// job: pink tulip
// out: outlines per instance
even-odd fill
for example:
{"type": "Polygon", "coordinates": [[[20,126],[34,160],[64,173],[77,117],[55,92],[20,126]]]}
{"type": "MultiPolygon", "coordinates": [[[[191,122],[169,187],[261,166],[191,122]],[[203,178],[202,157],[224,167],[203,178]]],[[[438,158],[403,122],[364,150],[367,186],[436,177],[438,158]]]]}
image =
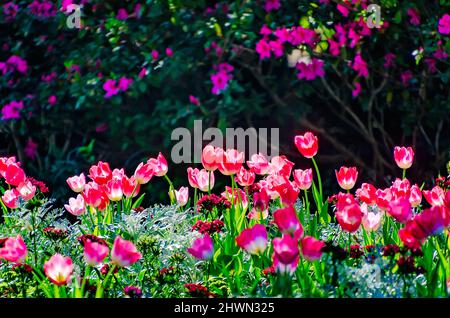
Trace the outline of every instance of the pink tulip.
{"type": "Polygon", "coordinates": [[[367,183],[363,183],[360,188],[356,190],[356,195],[358,199],[367,204],[371,205],[376,203],[377,197],[376,192],[376,188],[371,184],[367,183]]]}
{"type": "Polygon", "coordinates": [[[408,179],[402,179],[396,178],[396,180],[395,180],[390,188],[393,195],[394,199],[397,199],[401,197],[406,197],[408,198],[410,194],[410,183],[408,179]]]}
{"type": "Polygon", "coordinates": [[[339,184],[341,188],[345,190],[349,190],[353,188],[356,182],[358,174],[356,167],[351,167],[349,168],[344,166],[339,169],[339,171],[335,171],[336,177],[339,184]]]}
{"type": "Polygon", "coordinates": [[[13,163],[16,163],[16,158],[14,157],[0,157],[0,175],[3,177],[5,177],[6,173],[6,171],[9,165],[13,163]]]}
{"type": "Polygon", "coordinates": [[[244,161],[245,160],[243,152],[239,152],[235,149],[229,149],[223,152],[223,157],[222,161],[219,166],[219,171],[224,175],[233,175],[239,172],[240,168],[241,168],[244,161]]]}
{"type": "Polygon", "coordinates": [[[147,161],[147,162],[153,169],[154,174],[159,177],[161,177],[167,174],[168,169],[168,165],[166,160],[160,151],[157,158],[152,158],[147,161]]]}
{"type": "Polygon", "coordinates": [[[252,228],[244,229],[236,239],[237,245],[245,250],[249,253],[255,255],[263,253],[266,248],[268,243],[268,239],[267,232],[265,226],[260,224],[255,224],[252,228]]]}
{"type": "Polygon", "coordinates": [[[105,195],[102,188],[97,183],[93,182],[88,182],[90,183],[87,183],[83,191],[82,195],[84,199],[86,204],[91,206],[95,208],[99,207],[103,202],[105,199],[105,195]]]}
{"type": "Polygon", "coordinates": [[[409,200],[413,208],[419,206],[422,200],[422,193],[420,189],[417,185],[413,185],[410,189],[410,193],[409,200]]]}
{"type": "Polygon", "coordinates": [[[191,254],[191,255],[200,260],[208,260],[212,259],[214,251],[214,248],[212,238],[208,235],[210,234],[205,233],[203,237],[198,238],[194,240],[191,247],[186,250],[191,254]]]}
{"type": "Polygon", "coordinates": [[[218,147],[217,148],[212,145],[208,145],[203,149],[202,154],[201,161],[204,168],[209,171],[215,171],[219,166],[222,161],[223,157],[223,149],[222,149],[218,147]]]}
{"type": "Polygon", "coordinates": [[[69,199],[69,203],[64,206],[67,211],[72,214],[76,216],[78,216],[83,215],[86,210],[84,197],[80,194],[75,198],[71,198],[69,199]]]}
{"type": "Polygon", "coordinates": [[[410,168],[413,162],[414,158],[414,152],[412,148],[410,147],[406,148],[404,147],[400,147],[396,146],[394,149],[394,158],[396,162],[397,165],[402,169],[406,169],[410,168]]]}
{"type": "Polygon", "coordinates": [[[293,175],[294,175],[294,179],[296,183],[301,190],[307,190],[311,187],[313,180],[312,169],[300,170],[302,169],[295,169],[293,175]]]}
{"type": "Polygon", "coordinates": [[[294,163],[290,161],[286,158],[287,157],[283,155],[281,156],[276,156],[272,158],[270,163],[269,165],[271,174],[277,174],[282,176],[289,177],[291,173],[294,163]]]}
{"type": "Polygon", "coordinates": [[[241,167],[241,168],[236,176],[236,180],[239,185],[243,187],[252,185],[254,183],[255,179],[255,173],[251,172],[252,171],[247,170],[243,167],[241,167]]]}
{"type": "Polygon", "coordinates": [[[14,188],[10,190],[6,190],[3,195],[2,198],[3,203],[9,208],[11,209],[15,209],[18,208],[19,204],[20,194],[18,190],[14,188]]]}
{"type": "Polygon", "coordinates": [[[190,186],[194,188],[198,188],[199,186],[197,182],[197,177],[196,179],[198,172],[199,174],[199,169],[197,168],[192,168],[190,166],[187,170],[188,179],[190,186]]]}
{"type": "Polygon", "coordinates": [[[273,253],[272,258],[272,268],[278,273],[283,275],[287,274],[290,275],[294,274],[295,271],[298,266],[298,265],[300,258],[298,254],[297,255],[292,261],[292,262],[286,264],[281,261],[279,254],[273,253]]]}
{"type": "Polygon", "coordinates": [[[22,168],[20,168],[19,163],[11,163],[6,167],[5,174],[5,180],[8,184],[13,186],[17,186],[26,180],[26,176],[22,168]]]}
{"type": "Polygon", "coordinates": [[[111,253],[111,259],[112,263],[120,267],[125,267],[130,265],[138,261],[142,256],[142,254],[138,252],[135,245],[130,241],[125,240],[118,236],[115,239],[111,253]]]}
{"type": "Polygon", "coordinates": [[[201,191],[206,192],[213,188],[214,186],[215,181],[214,174],[211,170],[210,174],[207,170],[203,169],[199,170],[195,177],[198,187],[201,191]]]}
{"type": "Polygon", "coordinates": [[[256,174],[260,175],[264,175],[268,174],[270,169],[269,164],[269,163],[264,155],[260,153],[256,154],[253,154],[250,161],[247,161],[247,166],[251,169],[249,170],[253,172],[256,174]]]}
{"type": "Polygon", "coordinates": [[[301,241],[301,252],[304,258],[309,261],[315,261],[321,258],[322,254],[322,249],[325,245],[326,244],[322,241],[318,240],[313,237],[307,236],[305,236],[301,241]]]}
{"type": "Polygon", "coordinates": [[[78,176],[74,176],[67,179],[66,181],[69,186],[74,192],[79,193],[83,191],[86,183],[85,179],[85,175],[82,173],[78,176]]]}
{"type": "Polygon", "coordinates": [[[241,205],[244,210],[246,210],[248,206],[248,201],[246,193],[241,189],[237,188],[234,189],[234,195],[232,188],[226,185],[225,190],[225,191],[221,193],[222,197],[235,205],[241,205]],[[233,199],[234,197],[234,201],[233,203],[233,199]]]}
{"type": "Polygon", "coordinates": [[[88,239],[84,244],[84,255],[86,263],[91,266],[95,266],[99,264],[105,259],[109,252],[109,247],[104,244],[102,244],[98,242],[92,242],[92,241],[88,239]]]}
{"type": "Polygon", "coordinates": [[[377,197],[376,203],[379,209],[384,210],[386,210],[389,203],[393,200],[393,196],[392,192],[390,188],[387,188],[383,190],[381,189],[377,189],[376,193],[377,197]]]}
{"type": "Polygon", "coordinates": [[[21,236],[17,234],[17,237],[11,237],[6,240],[2,248],[0,248],[0,259],[3,259],[7,261],[21,264],[25,261],[27,253],[27,248],[21,236]]]}
{"type": "Polygon", "coordinates": [[[112,173],[108,163],[100,161],[99,161],[97,165],[93,165],[89,170],[89,177],[98,184],[106,184],[112,177],[112,173]]]}
{"type": "Polygon", "coordinates": [[[282,238],[278,237],[273,240],[273,249],[275,254],[277,258],[281,263],[286,265],[295,262],[297,257],[299,256],[298,240],[289,235],[283,234],[282,238]]]}
{"type": "Polygon", "coordinates": [[[390,215],[399,222],[404,224],[408,221],[412,219],[413,216],[412,212],[412,208],[408,198],[403,198],[403,197],[393,201],[392,201],[388,204],[387,209],[387,213],[390,215]]]}
{"type": "Polygon", "coordinates": [[[136,169],[134,174],[135,180],[136,180],[138,184],[145,184],[149,182],[155,173],[154,170],[154,166],[148,163],[140,163],[136,169]]]}
{"type": "Polygon", "coordinates": [[[19,191],[20,195],[25,201],[29,201],[30,200],[34,197],[36,190],[36,186],[35,186],[28,180],[26,180],[26,181],[18,185],[17,190],[19,191]]]}
{"type": "Polygon", "coordinates": [[[381,218],[382,214],[381,213],[367,212],[363,217],[362,222],[364,229],[369,232],[376,231],[377,231],[381,224],[381,218]]]}
{"type": "Polygon", "coordinates": [[[298,150],[303,156],[307,158],[311,158],[315,156],[317,154],[318,150],[318,139],[315,135],[310,132],[307,132],[303,135],[296,135],[294,141],[296,146],[298,150]]]}
{"type": "Polygon", "coordinates": [[[294,205],[298,197],[300,191],[295,182],[288,181],[285,177],[285,182],[281,184],[278,184],[273,187],[274,190],[278,192],[281,202],[284,206],[290,206],[294,205]]]}
{"type": "Polygon", "coordinates": [[[292,206],[288,206],[288,207],[281,209],[276,210],[273,215],[274,219],[274,222],[282,233],[294,235],[294,237],[299,238],[303,236],[303,228],[298,218],[295,210],[292,206]]]}
{"type": "Polygon", "coordinates": [[[111,201],[120,201],[123,196],[122,183],[123,185],[122,180],[112,179],[105,184],[105,190],[106,194],[111,201]]]}
{"type": "Polygon", "coordinates": [[[342,210],[336,212],[336,218],[342,229],[347,232],[352,233],[357,231],[362,221],[362,212],[360,206],[357,204],[350,204],[345,206],[342,210]]]}
{"type": "Polygon", "coordinates": [[[59,286],[66,285],[72,274],[74,269],[72,259],[69,257],[65,257],[60,254],[54,254],[44,265],[44,270],[45,274],[49,279],[53,283],[59,286]]]}
{"type": "Polygon", "coordinates": [[[432,190],[425,190],[424,189],[423,194],[428,203],[432,206],[443,206],[444,204],[444,199],[445,195],[444,190],[440,187],[439,186],[435,186],[432,190]]]}
{"type": "Polygon", "coordinates": [[[189,191],[188,187],[182,187],[178,190],[175,190],[175,194],[177,202],[179,206],[183,206],[187,204],[189,197],[189,191]]]}
{"type": "Polygon", "coordinates": [[[358,203],[354,196],[350,193],[344,193],[340,192],[337,196],[336,209],[337,211],[341,211],[346,207],[349,205],[355,204],[359,204],[358,203]]]}

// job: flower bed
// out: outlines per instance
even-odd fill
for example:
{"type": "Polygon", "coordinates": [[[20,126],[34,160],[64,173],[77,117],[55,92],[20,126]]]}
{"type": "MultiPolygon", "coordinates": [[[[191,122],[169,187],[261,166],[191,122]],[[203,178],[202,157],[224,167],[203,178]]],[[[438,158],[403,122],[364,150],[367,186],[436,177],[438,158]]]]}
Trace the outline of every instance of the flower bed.
{"type": "Polygon", "coordinates": [[[269,296],[318,297],[435,297],[448,296],[450,285],[449,244],[450,206],[449,178],[438,178],[433,189],[425,190],[422,185],[412,185],[406,177],[407,170],[413,163],[414,153],[411,148],[395,147],[394,158],[403,176],[394,180],[389,188],[379,189],[369,183],[363,183],[354,191],[358,178],[357,167],[342,167],[335,172],[338,184],[345,191],[333,195],[324,193],[316,158],[319,138],[308,132],[295,138],[295,143],[301,155],[310,159],[312,168],[300,170],[285,156],[273,157],[269,162],[262,154],[255,154],[244,164],[244,154],[234,149],[223,150],[209,145],[203,149],[202,169],[188,168],[187,177],[190,187],[174,188],[168,174],[168,163],[162,154],[139,164],[131,178],[121,169],[111,169],[108,163],[100,162],[89,169],[88,181],[84,173],[67,179],[67,184],[76,194],[62,210],[46,197],[48,190],[43,183],[27,176],[14,157],[0,159],[3,219],[0,228],[0,289],[2,297],[227,297],[240,296],[263,297],[269,296]],[[141,207],[145,193],[139,188],[158,177],[167,179],[170,206],[141,207]],[[229,185],[222,189],[214,188],[217,172],[229,177],[229,185]],[[75,221],[68,221],[67,212],[75,216],[75,221]]]}

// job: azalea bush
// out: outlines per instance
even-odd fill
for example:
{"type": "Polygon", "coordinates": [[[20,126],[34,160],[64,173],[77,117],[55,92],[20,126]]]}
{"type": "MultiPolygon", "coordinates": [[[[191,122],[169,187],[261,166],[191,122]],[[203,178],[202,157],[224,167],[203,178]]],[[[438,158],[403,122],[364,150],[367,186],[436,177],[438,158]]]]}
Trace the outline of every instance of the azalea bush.
{"type": "MultiPolygon", "coordinates": [[[[375,1],[380,7],[380,22],[374,29],[367,26],[372,17],[366,0],[331,1],[327,0],[305,1],[260,0],[256,1],[185,1],[131,0],[126,2],[85,0],[12,0],[3,2],[0,8],[0,93],[2,155],[14,153],[27,169],[48,184],[57,198],[62,199],[68,194],[64,185],[66,176],[103,159],[132,170],[146,154],[169,148],[171,131],[176,127],[192,127],[193,119],[204,119],[204,127],[296,127],[315,131],[323,139],[322,165],[329,169],[345,161],[360,167],[360,173],[372,181],[390,183],[379,178],[395,174],[395,166],[387,158],[396,143],[409,143],[419,150],[420,168],[413,168],[418,179],[432,181],[431,175],[443,168],[449,157],[449,93],[449,1],[409,1],[387,0],[375,1]],[[70,28],[67,23],[73,13],[70,4],[81,5],[81,28],[70,28]]],[[[295,150],[289,140],[299,132],[286,129],[281,132],[283,153],[292,155],[295,150]]]]}
{"type": "Polygon", "coordinates": [[[202,151],[202,167],[189,167],[184,177],[185,185],[177,190],[169,177],[169,165],[162,154],[138,164],[133,173],[118,168],[112,169],[108,163],[100,161],[85,172],[67,178],[67,185],[74,194],[61,209],[47,197],[45,184],[28,176],[15,157],[0,157],[2,217],[0,247],[0,289],[3,297],[96,297],[274,297],[278,296],[293,297],[448,297],[450,290],[450,176],[437,178],[432,188],[410,183],[408,173],[414,162],[415,151],[410,147],[395,147],[391,161],[396,163],[399,177],[387,188],[358,180],[358,167],[341,167],[335,170],[336,182],[342,190],[336,194],[323,191],[321,176],[316,159],[319,149],[319,139],[311,131],[293,138],[298,154],[310,162],[309,167],[298,168],[284,155],[274,157],[269,161],[263,154],[255,154],[246,163],[243,152],[208,145],[202,151]],[[170,205],[156,205],[147,209],[141,206],[145,192],[142,185],[150,186],[155,178],[165,178],[170,205]],[[219,173],[230,181],[224,188],[216,186],[215,177],[219,173]],[[73,216],[73,221],[63,216],[64,209],[73,216]]]}

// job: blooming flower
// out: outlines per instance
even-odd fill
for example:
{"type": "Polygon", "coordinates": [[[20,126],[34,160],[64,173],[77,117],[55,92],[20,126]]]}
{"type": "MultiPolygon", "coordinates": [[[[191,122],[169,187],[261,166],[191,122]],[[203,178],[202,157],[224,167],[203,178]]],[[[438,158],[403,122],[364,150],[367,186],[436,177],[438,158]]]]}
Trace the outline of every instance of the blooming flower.
{"type": "Polygon", "coordinates": [[[432,190],[425,190],[424,189],[423,194],[428,203],[432,206],[443,206],[444,204],[444,200],[445,194],[444,190],[440,187],[439,186],[435,186],[432,190]]]}
{"type": "Polygon", "coordinates": [[[201,161],[204,168],[209,171],[213,171],[217,169],[222,161],[223,159],[223,151],[224,150],[219,147],[215,147],[212,145],[207,145],[203,150],[202,152],[201,161]]]}
{"type": "Polygon", "coordinates": [[[339,169],[339,171],[336,170],[335,172],[337,180],[341,188],[345,190],[349,190],[353,188],[356,182],[358,174],[356,167],[351,167],[349,168],[344,166],[339,169]]]}
{"type": "Polygon", "coordinates": [[[367,212],[363,217],[362,222],[364,229],[369,232],[376,231],[380,227],[382,214],[381,213],[367,212]]]}
{"type": "Polygon", "coordinates": [[[82,173],[78,176],[69,177],[66,181],[69,186],[74,192],[79,193],[83,191],[86,184],[85,177],[83,173],[82,173]]]}
{"type": "Polygon", "coordinates": [[[353,63],[351,63],[352,68],[357,72],[359,77],[368,77],[369,75],[367,64],[364,60],[360,54],[359,54],[355,56],[353,63]]]}
{"type": "Polygon", "coordinates": [[[25,173],[18,163],[13,162],[9,164],[6,168],[5,173],[5,180],[8,184],[13,186],[17,186],[22,183],[26,180],[26,176],[25,173]]]}
{"type": "Polygon", "coordinates": [[[112,179],[106,183],[105,187],[104,187],[106,195],[108,196],[109,200],[114,201],[119,201],[122,199],[123,195],[122,184],[123,184],[121,178],[120,180],[116,179],[112,179]]]}
{"type": "Polygon", "coordinates": [[[412,208],[408,198],[400,198],[394,201],[393,201],[388,204],[387,209],[388,214],[395,218],[398,222],[403,223],[405,223],[411,219],[413,215],[412,214],[412,208]]]}
{"type": "Polygon", "coordinates": [[[91,266],[95,266],[99,264],[105,259],[109,252],[109,249],[107,245],[98,242],[94,242],[88,239],[84,244],[84,257],[87,264],[91,266]]]}
{"type": "Polygon", "coordinates": [[[151,165],[154,175],[160,177],[165,176],[168,170],[168,165],[166,160],[162,153],[160,152],[155,160],[155,158],[148,159],[147,163],[151,165]]]}
{"type": "Polygon", "coordinates": [[[51,282],[59,286],[65,285],[70,278],[73,272],[73,263],[71,257],[66,257],[60,254],[54,254],[44,265],[44,269],[45,275],[49,278],[51,282]]]}
{"type": "Polygon", "coordinates": [[[295,169],[293,175],[294,175],[294,179],[298,186],[301,190],[306,190],[310,188],[312,184],[313,179],[312,174],[312,169],[300,170],[302,169],[295,169]]]}
{"type": "Polygon", "coordinates": [[[318,139],[315,135],[310,132],[307,132],[303,135],[299,135],[295,136],[295,140],[294,141],[296,146],[298,150],[303,156],[307,158],[311,158],[315,156],[317,154],[318,148],[318,139]]]}
{"type": "Polygon", "coordinates": [[[70,213],[76,216],[82,215],[86,210],[85,204],[85,200],[81,194],[77,194],[79,195],[75,198],[70,198],[69,200],[69,204],[64,205],[65,209],[70,213]]]}
{"type": "Polygon", "coordinates": [[[265,156],[263,154],[259,153],[258,154],[254,154],[251,156],[251,160],[247,161],[247,166],[251,169],[249,170],[253,172],[256,174],[261,175],[265,175],[269,173],[269,163],[265,156]]]}
{"type": "Polygon", "coordinates": [[[274,156],[271,160],[269,165],[270,167],[270,174],[283,176],[288,178],[290,176],[294,163],[288,160],[286,156],[282,155],[280,156],[274,156]]]}
{"type": "Polygon", "coordinates": [[[412,148],[410,147],[402,147],[396,146],[394,149],[394,158],[398,166],[402,169],[406,169],[410,168],[413,162],[414,158],[414,152],[412,148]]]}
{"type": "Polygon", "coordinates": [[[410,20],[409,20],[412,25],[420,25],[420,16],[418,10],[414,8],[409,8],[407,11],[408,17],[409,15],[410,20]]]}
{"type": "Polygon", "coordinates": [[[12,209],[14,209],[18,207],[19,205],[20,194],[18,190],[14,188],[13,189],[7,190],[4,193],[2,197],[1,197],[4,204],[8,207],[12,209]]]}
{"type": "Polygon", "coordinates": [[[27,252],[27,248],[21,236],[17,234],[17,237],[13,237],[7,238],[3,245],[0,249],[0,258],[10,262],[19,263],[24,263],[26,258],[27,252]]]}
{"type": "Polygon", "coordinates": [[[420,189],[417,185],[413,185],[410,189],[410,193],[409,200],[413,208],[419,206],[422,200],[422,193],[420,189]]]}
{"type": "Polygon", "coordinates": [[[296,262],[296,260],[299,254],[298,240],[294,238],[289,235],[284,234],[281,238],[278,237],[273,240],[273,249],[277,259],[279,262],[285,265],[288,265],[296,262]]]}
{"type": "Polygon", "coordinates": [[[266,12],[268,12],[279,9],[280,7],[280,1],[278,0],[265,0],[264,8],[266,12]]]}
{"type": "Polygon", "coordinates": [[[450,14],[446,13],[440,19],[438,23],[438,30],[440,34],[446,35],[450,34],[450,14]]]}
{"type": "Polygon", "coordinates": [[[236,175],[236,180],[239,185],[245,187],[245,186],[249,186],[253,184],[255,180],[255,173],[254,173],[251,171],[247,170],[243,167],[241,167],[241,168],[237,174],[236,175]]]}
{"type": "Polygon", "coordinates": [[[336,213],[336,218],[338,222],[344,231],[351,233],[357,231],[362,221],[362,212],[360,206],[357,204],[350,204],[339,210],[336,213]]]}
{"type": "Polygon", "coordinates": [[[326,244],[322,241],[318,240],[313,237],[309,236],[305,236],[305,237],[301,239],[301,252],[303,257],[307,260],[312,262],[313,261],[320,259],[322,255],[322,249],[325,245],[326,244]]]}
{"type": "Polygon", "coordinates": [[[210,260],[213,256],[214,249],[213,242],[211,238],[208,234],[204,234],[204,236],[199,238],[195,239],[191,247],[187,249],[190,254],[196,258],[200,260],[210,260]]]}
{"type": "Polygon", "coordinates": [[[26,180],[17,186],[17,190],[19,191],[21,197],[26,201],[27,201],[31,200],[34,196],[37,188],[36,187],[30,180],[26,180]]]}
{"type": "Polygon", "coordinates": [[[266,229],[264,225],[260,224],[257,224],[252,227],[243,230],[236,239],[236,242],[238,246],[244,249],[251,254],[258,254],[262,253],[266,249],[268,242],[268,238],[266,229]]]}
{"type": "Polygon", "coordinates": [[[219,166],[219,170],[222,174],[227,175],[233,175],[239,172],[245,159],[244,153],[240,152],[235,149],[227,149],[227,150],[223,152],[223,158],[219,166]]]}
{"type": "Polygon", "coordinates": [[[120,267],[125,267],[130,265],[138,261],[142,256],[142,254],[138,252],[135,245],[130,241],[125,240],[118,236],[115,239],[111,253],[111,259],[112,263],[120,267]]]}
{"type": "Polygon", "coordinates": [[[294,237],[298,238],[302,237],[304,232],[301,224],[298,218],[295,210],[292,206],[288,206],[288,207],[276,210],[273,215],[274,222],[282,233],[287,234],[294,235],[294,237]]]}
{"type": "Polygon", "coordinates": [[[10,103],[3,106],[2,111],[2,120],[16,119],[20,119],[20,111],[24,108],[23,101],[11,101],[10,103]]]}
{"type": "Polygon", "coordinates": [[[298,71],[297,77],[300,79],[310,80],[314,80],[317,77],[322,77],[325,75],[324,68],[324,63],[323,61],[319,59],[313,58],[310,63],[301,62],[297,63],[296,67],[299,72],[298,71]]]}
{"type": "Polygon", "coordinates": [[[261,39],[256,45],[256,51],[259,55],[261,60],[262,59],[266,59],[271,57],[271,47],[268,42],[264,39],[261,39]]]}
{"type": "Polygon", "coordinates": [[[112,177],[112,173],[108,163],[106,162],[99,161],[97,165],[92,165],[89,170],[89,174],[88,176],[97,183],[100,184],[106,184],[112,177]]]}
{"type": "Polygon", "coordinates": [[[148,162],[146,163],[140,163],[136,169],[134,175],[135,179],[138,184],[145,184],[149,182],[153,176],[154,174],[154,166],[150,164],[148,162]]]}
{"type": "Polygon", "coordinates": [[[371,184],[367,183],[363,183],[360,188],[356,190],[356,196],[363,202],[367,204],[372,204],[376,203],[377,196],[376,193],[376,188],[371,184]]]}

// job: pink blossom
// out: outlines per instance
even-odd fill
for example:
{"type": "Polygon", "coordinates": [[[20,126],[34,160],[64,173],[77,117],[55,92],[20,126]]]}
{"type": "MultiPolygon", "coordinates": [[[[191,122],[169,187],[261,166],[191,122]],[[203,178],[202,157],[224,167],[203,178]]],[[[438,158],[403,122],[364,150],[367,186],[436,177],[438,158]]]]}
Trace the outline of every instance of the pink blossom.
{"type": "Polygon", "coordinates": [[[264,6],[265,11],[268,12],[279,9],[280,7],[280,1],[278,0],[266,0],[264,6]]]}
{"type": "Polygon", "coordinates": [[[272,30],[264,24],[261,28],[259,34],[264,35],[262,36],[267,36],[272,34],[272,30]]]}
{"type": "Polygon", "coordinates": [[[256,51],[259,55],[261,60],[262,59],[265,59],[270,58],[271,54],[271,47],[268,42],[264,39],[261,39],[256,45],[256,51]]]}
{"type": "Polygon", "coordinates": [[[359,54],[357,55],[356,55],[352,64],[352,68],[357,72],[358,72],[358,76],[363,77],[368,77],[369,75],[367,64],[364,60],[360,54],[359,54]]]}
{"type": "Polygon", "coordinates": [[[173,55],[173,51],[172,49],[168,47],[168,48],[165,49],[165,52],[168,57],[172,57],[173,55]]]}
{"type": "Polygon", "coordinates": [[[357,45],[358,41],[362,38],[361,37],[353,28],[351,28],[348,33],[348,38],[351,40],[350,47],[353,48],[357,45]]]}
{"type": "Polygon", "coordinates": [[[118,88],[122,91],[126,91],[130,86],[133,82],[133,80],[134,79],[130,78],[123,77],[119,79],[118,88]]]}
{"type": "Polygon", "coordinates": [[[124,8],[120,8],[118,11],[116,18],[119,20],[126,20],[128,18],[128,14],[126,10],[124,8]]]}
{"type": "Polygon", "coordinates": [[[337,4],[337,9],[344,17],[348,17],[349,13],[349,9],[345,6],[341,4],[337,4]]]}
{"type": "Polygon", "coordinates": [[[110,97],[118,94],[119,92],[119,88],[117,85],[117,81],[112,79],[109,79],[104,83],[103,88],[106,92],[105,96],[103,97],[107,98],[111,98],[110,97]]]}
{"type": "Polygon", "coordinates": [[[20,111],[24,108],[23,101],[11,101],[10,103],[3,106],[2,111],[2,120],[15,119],[20,119],[20,111]]]}
{"type": "Polygon", "coordinates": [[[289,41],[292,45],[296,46],[302,44],[307,44],[311,46],[312,46],[315,40],[316,36],[315,32],[312,30],[304,28],[300,26],[298,27],[291,28],[289,41]]]}
{"type": "Polygon", "coordinates": [[[450,14],[445,13],[440,19],[438,25],[438,30],[440,34],[446,35],[450,34],[450,14]]]}
{"type": "Polygon", "coordinates": [[[146,68],[142,68],[138,75],[139,78],[144,78],[147,74],[147,70],[146,68]]]}
{"type": "Polygon", "coordinates": [[[288,42],[290,38],[290,34],[288,30],[284,27],[280,28],[279,28],[275,31],[275,35],[281,43],[288,42]]]}
{"type": "Polygon", "coordinates": [[[358,97],[361,92],[361,84],[359,82],[355,82],[354,87],[354,89],[352,91],[352,96],[353,98],[358,97]]]}
{"type": "Polygon", "coordinates": [[[12,2],[8,2],[3,5],[3,12],[5,16],[7,21],[14,19],[19,9],[19,6],[15,4],[11,1],[12,2]]]}
{"type": "Polygon", "coordinates": [[[159,54],[157,50],[152,50],[151,55],[153,60],[157,60],[159,56],[159,54]]]}
{"type": "Polygon", "coordinates": [[[274,53],[275,57],[280,57],[284,55],[284,50],[282,42],[278,40],[276,41],[270,41],[269,44],[270,47],[272,52],[274,53]]]}
{"type": "Polygon", "coordinates": [[[48,102],[49,104],[53,106],[54,105],[55,105],[57,101],[57,97],[55,95],[51,95],[50,97],[49,95],[48,102]]]}
{"type": "Polygon", "coordinates": [[[420,16],[418,10],[414,8],[409,8],[407,12],[408,16],[409,16],[410,20],[409,20],[412,25],[420,25],[420,16]]]}
{"type": "Polygon", "coordinates": [[[29,158],[32,160],[35,160],[37,155],[37,152],[38,144],[36,143],[30,138],[28,140],[24,149],[24,154],[29,158]]]}
{"type": "Polygon", "coordinates": [[[313,58],[309,64],[307,64],[303,62],[298,63],[296,67],[297,67],[298,71],[297,77],[300,79],[313,80],[317,77],[322,77],[325,75],[324,68],[324,63],[322,60],[313,58]]]}

